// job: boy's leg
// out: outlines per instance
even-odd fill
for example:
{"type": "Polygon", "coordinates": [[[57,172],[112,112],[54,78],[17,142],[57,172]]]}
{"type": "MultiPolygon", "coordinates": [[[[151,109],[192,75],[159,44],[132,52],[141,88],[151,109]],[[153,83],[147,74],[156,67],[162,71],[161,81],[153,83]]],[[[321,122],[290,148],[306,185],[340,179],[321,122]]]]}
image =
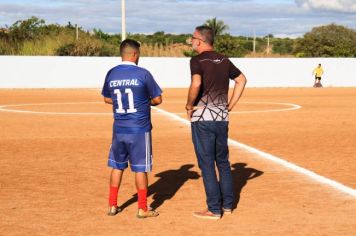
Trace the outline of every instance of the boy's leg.
{"type": "Polygon", "coordinates": [[[146,172],[136,172],[135,175],[136,186],[138,194],[138,208],[143,210],[146,211],[147,211],[147,189],[148,185],[147,174],[146,172]]]}
{"type": "Polygon", "coordinates": [[[137,217],[140,218],[155,217],[159,215],[160,214],[156,211],[152,209],[148,209],[147,204],[147,194],[148,182],[147,173],[145,172],[136,172],[135,176],[137,192],[138,192],[138,210],[137,217]]]}
{"type": "Polygon", "coordinates": [[[123,173],[123,170],[114,169],[114,167],[111,172],[110,178],[110,182],[109,199],[109,207],[113,206],[117,206],[117,199],[118,191],[120,187],[123,173]]]}
{"type": "Polygon", "coordinates": [[[117,200],[118,192],[121,182],[123,171],[123,170],[114,169],[113,167],[110,177],[109,196],[109,202],[108,213],[106,213],[110,216],[113,216],[120,212],[121,210],[122,209],[117,206],[117,200]]]}
{"type": "Polygon", "coordinates": [[[151,142],[151,136],[150,132],[145,132],[147,133],[130,134],[129,141],[129,160],[132,171],[135,172],[135,179],[136,187],[138,194],[138,208],[147,211],[147,191],[148,183],[147,172],[151,171],[152,166],[152,162],[151,157],[152,156],[151,149],[152,149],[151,142]]]}
{"type": "Polygon", "coordinates": [[[129,160],[132,171],[135,172],[135,179],[138,197],[138,209],[137,218],[143,218],[159,216],[157,212],[151,209],[148,209],[147,204],[148,181],[147,172],[150,172],[152,169],[152,150],[151,133],[147,131],[146,133],[132,134],[130,140],[129,150],[130,154],[129,160]]]}
{"type": "Polygon", "coordinates": [[[109,196],[109,206],[108,215],[113,216],[120,212],[121,210],[117,205],[117,201],[118,191],[120,186],[123,173],[124,169],[128,167],[128,153],[125,144],[125,136],[121,134],[113,133],[112,143],[109,154],[108,166],[112,168],[110,177],[109,196]]]}

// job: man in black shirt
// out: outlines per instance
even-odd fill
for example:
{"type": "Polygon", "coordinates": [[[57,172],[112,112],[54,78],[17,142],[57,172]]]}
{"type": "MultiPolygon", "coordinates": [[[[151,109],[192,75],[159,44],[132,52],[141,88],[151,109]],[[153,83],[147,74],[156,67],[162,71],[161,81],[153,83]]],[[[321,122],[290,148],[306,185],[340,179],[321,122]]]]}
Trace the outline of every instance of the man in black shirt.
{"type": "Polygon", "coordinates": [[[212,28],[205,26],[200,26],[196,28],[191,40],[192,47],[199,55],[192,57],[190,62],[191,74],[191,80],[186,107],[188,118],[191,122],[192,136],[194,146],[198,161],[199,168],[201,169],[207,200],[208,209],[201,212],[194,212],[193,215],[200,218],[211,219],[220,219],[222,214],[231,214],[233,203],[233,189],[228,147],[228,112],[231,111],[238,101],[243,92],[246,83],[246,79],[239,69],[235,67],[227,57],[214,51],[213,45],[214,41],[214,34],[212,28]],[[234,80],[235,84],[231,99],[228,102],[229,79],[234,80]],[[216,164],[219,174],[219,182],[218,182],[215,168],[216,164]]]}

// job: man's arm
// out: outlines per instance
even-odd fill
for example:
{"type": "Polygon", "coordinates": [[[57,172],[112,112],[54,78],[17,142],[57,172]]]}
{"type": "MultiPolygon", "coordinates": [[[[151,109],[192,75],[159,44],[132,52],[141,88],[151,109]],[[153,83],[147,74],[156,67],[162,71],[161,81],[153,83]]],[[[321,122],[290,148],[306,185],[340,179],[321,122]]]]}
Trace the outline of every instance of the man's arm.
{"type": "Polygon", "coordinates": [[[189,89],[187,102],[186,106],[186,110],[192,110],[193,108],[194,103],[199,93],[200,88],[201,84],[201,76],[198,74],[194,74],[192,77],[191,84],[189,89]]]}
{"type": "Polygon", "coordinates": [[[104,97],[104,102],[108,104],[113,104],[113,102],[111,98],[104,97]]]}
{"type": "Polygon", "coordinates": [[[162,103],[162,96],[160,96],[162,95],[158,96],[154,98],[152,98],[150,102],[152,106],[156,106],[162,103]]]}
{"type": "Polygon", "coordinates": [[[193,112],[195,108],[194,107],[194,103],[196,100],[198,96],[200,90],[201,82],[201,75],[197,74],[193,74],[192,77],[191,84],[189,89],[187,102],[186,107],[188,118],[190,121],[193,112]]]}
{"type": "Polygon", "coordinates": [[[241,73],[239,76],[234,79],[235,83],[235,84],[232,96],[229,102],[228,107],[228,111],[231,111],[234,107],[240,98],[242,94],[246,84],[247,80],[245,76],[241,73]]]}

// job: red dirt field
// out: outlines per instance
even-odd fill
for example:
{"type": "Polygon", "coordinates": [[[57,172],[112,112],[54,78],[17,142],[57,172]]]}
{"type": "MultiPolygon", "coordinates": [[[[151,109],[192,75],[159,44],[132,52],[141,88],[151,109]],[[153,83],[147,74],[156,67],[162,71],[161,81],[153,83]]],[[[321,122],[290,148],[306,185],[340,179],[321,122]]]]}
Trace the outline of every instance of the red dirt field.
{"type": "MultiPolygon", "coordinates": [[[[356,231],[356,197],[236,146],[230,146],[230,154],[236,199],[236,208],[232,215],[223,216],[219,221],[203,220],[193,217],[191,212],[205,209],[205,195],[191,140],[189,126],[156,110],[152,110],[154,164],[153,171],[150,175],[149,202],[161,213],[157,218],[141,220],[135,217],[137,206],[135,199],[134,175],[127,169],[119,194],[118,203],[124,207],[123,212],[113,217],[106,216],[109,173],[110,169],[106,166],[112,131],[111,107],[103,103],[99,90],[89,89],[3,90],[0,94],[0,235],[293,235],[354,235],[356,231]]],[[[258,89],[248,88],[234,112],[230,116],[230,138],[300,166],[355,190],[356,186],[356,88],[330,88],[316,89],[300,88],[258,89]],[[297,105],[301,109],[289,110],[297,105]]],[[[164,89],[164,103],[159,108],[183,117],[187,89],[164,89]]]]}

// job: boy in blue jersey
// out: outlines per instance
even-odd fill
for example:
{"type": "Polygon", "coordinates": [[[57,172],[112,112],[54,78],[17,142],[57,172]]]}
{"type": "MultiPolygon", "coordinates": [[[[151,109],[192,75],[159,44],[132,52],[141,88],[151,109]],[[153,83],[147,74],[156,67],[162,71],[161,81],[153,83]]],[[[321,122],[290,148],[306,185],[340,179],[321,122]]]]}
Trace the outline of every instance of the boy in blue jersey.
{"type": "Polygon", "coordinates": [[[162,101],[161,95],[162,91],[150,73],[145,69],[137,66],[140,53],[140,44],[134,40],[128,39],[122,42],[120,46],[120,52],[122,59],[122,63],[112,69],[107,73],[102,91],[105,103],[112,104],[114,117],[112,145],[109,154],[108,166],[112,168],[110,179],[109,206],[108,215],[112,216],[122,211],[117,205],[117,196],[124,170],[130,165],[132,171],[135,172],[135,179],[138,196],[138,210],[137,217],[142,218],[159,216],[157,211],[147,208],[147,189],[148,183],[147,172],[150,172],[152,168],[151,119],[151,106],[159,105],[162,101]]]}

